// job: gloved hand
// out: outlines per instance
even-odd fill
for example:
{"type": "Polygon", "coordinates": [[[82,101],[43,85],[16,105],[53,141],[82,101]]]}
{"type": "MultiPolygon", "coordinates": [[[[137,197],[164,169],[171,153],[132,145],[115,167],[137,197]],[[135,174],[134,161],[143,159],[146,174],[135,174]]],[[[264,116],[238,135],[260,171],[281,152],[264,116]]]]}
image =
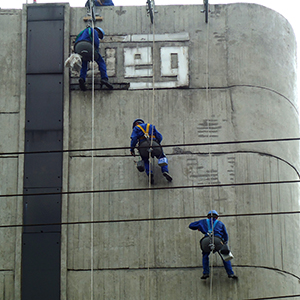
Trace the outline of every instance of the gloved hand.
{"type": "Polygon", "coordinates": [[[130,150],[132,156],[135,156],[135,152],[133,148],[132,150],[130,150]]]}

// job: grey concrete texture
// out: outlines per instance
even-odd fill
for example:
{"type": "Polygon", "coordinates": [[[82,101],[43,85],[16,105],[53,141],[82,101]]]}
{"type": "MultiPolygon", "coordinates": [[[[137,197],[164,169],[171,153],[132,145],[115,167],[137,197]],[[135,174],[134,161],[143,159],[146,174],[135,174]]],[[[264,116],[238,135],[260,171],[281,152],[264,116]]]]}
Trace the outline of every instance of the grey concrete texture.
{"type": "MultiPolygon", "coordinates": [[[[245,268],[240,272],[241,280],[238,282],[228,280],[224,275],[224,271],[218,267],[214,267],[213,284],[212,294],[210,291],[210,280],[199,282],[199,276],[198,271],[192,268],[185,270],[151,270],[147,277],[147,271],[139,270],[122,270],[118,272],[111,270],[95,271],[95,289],[94,298],[99,299],[202,299],[214,299],[218,300],[227,299],[257,299],[257,287],[260,286],[262,281],[265,282],[265,288],[269,290],[268,295],[275,296],[279,293],[284,295],[297,294],[298,279],[294,278],[282,285],[283,276],[279,274],[275,274],[267,269],[262,269],[258,275],[254,268],[245,268]],[[273,278],[267,284],[265,278],[273,278]],[[150,289],[146,286],[150,279],[150,289]],[[244,288],[239,288],[237,293],[237,287],[244,286],[244,288]],[[277,287],[276,292],[274,292],[274,287],[277,287]]],[[[81,273],[71,271],[69,275],[69,281],[81,283],[70,287],[70,299],[90,299],[90,290],[89,273],[81,273]]],[[[267,297],[261,292],[261,297],[267,297]]]]}
{"type": "MultiPolygon", "coordinates": [[[[22,223],[22,201],[20,197],[5,197],[5,195],[14,195],[23,192],[22,181],[22,170],[23,160],[22,155],[16,155],[17,152],[24,149],[23,135],[24,121],[24,102],[25,97],[23,87],[24,82],[22,79],[22,67],[24,64],[22,50],[23,31],[22,28],[22,10],[0,10],[0,33],[1,37],[0,50],[0,61],[1,67],[0,76],[1,80],[0,95],[0,159],[0,176],[1,182],[0,193],[1,197],[0,206],[1,226],[8,226],[22,223]]],[[[19,295],[20,279],[20,266],[21,232],[19,228],[13,227],[2,227],[0,230],[0,299],[18,299],[19,295]]]]}
{"type": "MultiPolygon", "coordinates": [[[[286,97],[295,104],[296,98],[295,86],[296,72],[296,44],[293,31],[287,20],[277,13],[265,7],[252,4],[210,5],[210,21],[207,25],[204,21],[204,16],[201,12],[203,5],[171,6],[158,6],[155,16],[155,34],[187,32],[190,36],[189,46],[190,78],[190,88],[202,88],[206,86],[207,77],[206,70],[207,61],[209,58],[209,80],[210,87],[219,87],[241,85],[269,88],[286,97]],[[289,80],[280,77],[275,74],[288,74],[289,80]]],[[[103,19],[99,24],[105,31],[106,35],[103,41],[105,45],[118,37],[126,36],[132,34],[153,34],[153,29],[145,12],[145,6],[132,7],[111,7],[103,8],[100,13],[103,19]]],[[[85,9],[71,8],[71,25],[70,32],[72,36],[76,36],[87,24],[81,20],[85,15],[85,9]]],[[[122,58],[119,56],[118,67],[121,68],[122,58]]],[[[123,44],[118,43],[118,51],[122,50],[123,44]]]]}
{"type": "MultiPolygon", "coordinates": [[[[212,205],[221,214],[238,214],[275,212],[281,212],[293,210],[295,204],[293,200],[298,194],[293,187],[277,185],[269,187],[267,191],[265,186],[248,186],[220,188],[215,188],[209,192],[209,188],[166,191],[153,191],[149,199],[147,192],[130,192],[96,193],[94,197],[94,219],[103,221],[116,220],[146,219],[150,216],[157,218],[180,217],[188,217],[183,220],[154,221],[153,243],[157,246],[151,246],[151,250],[155,255],[155,261],[151,261],[151,267],[158,265],[182,267],[188,265],[198,265],[199,261],[197,256],[200,233],[189,231],[187,227],[193,216],[205,215],[212,205]],[[157,247],[161,243],[172,250],[172,256],[167,249],[157,247]],[[191,247],[191,240],[197,247],[191,247]],[[282,195],[286,195],[283,200],[282,195]]],[[[290,223],[290,218],[254,216],[250,218],[223,218],[230,234],[230,244],[236,256],[234,263],[243,265],[251,263],[260,266],[265,264],[282,269],[284,261],[285,271],[296,272],[298,266],[288,259],[295,255],[294,250],[298,243],[295,239],[289,242],[296,245],[287,248],[283,253],[281,247],[275,247],[279,240],[287,238],[282,229],[290,223]],[[262,241],[265,241],[265,246],[272,245],[267,257],[264,256],[262,241]],[[276,254],[283,260],[273,259],[276,254]],[[252,241],[245,243],[244,239],[252,241]],[[275,254],[271,255],[273,249],[275,254]]],[[[96,225],[94,243],[96,252],[100,251],[99,268],[111,267],[115,268],[118,263],[122,268],[135,267],[143,267],[143,260],[146,256],[136,257],[135,252],[147,254],[147,247],[142,237],[148,237],[147,222],[141,220],[141,224],[134,222],[123,222],[116,224],[104,224],[96,225]],[[117,258],[121,251],[128,251],[132,248],[132,257],[124,256],[122,263],[117,258]],[[128,249],[124,248],[128,241],[128,249]]],[[[244,154],[231,154],[224,157],[213,157],[214,162],[227,169],[228,164],[223,162],[229,158],[235,162],[231,172],[243,182],[277,181],[273,174],[283,173],[291,180],[296,180],[297,176],[284,164],[273,158],[263,157],[259,155],[244,154]],[[257,172],[257,165],[265,165],[260,172],[257,172]]],[[[147,187],[147,180],[143,173],[139,178],[127,178],[121,174],[137,172],[129,160],[122,164],[121,159],[110,158],[104,161],[95,157],[94,166],[94,185],[96,190],[122,190],[128,181],[127,186],[147,187]],[[102,169],[107,165],[111,165],[115,160],[117,168],[103,173],[102,169]],[[119,183],[109,179],[115,176],[121,179],[119,183]]],[[[69,256],[70,268],[81,269],[88,265],[90,252],[90,226],[75,225],[69,228],[69,256]]],[[[193,172],[186,170],[189,157],[170,158],[170,169],[175,178],[172,186],[184,185],[182,186],[207,184],[207,178],[193,177],[193,172]],[[178,174],[182,174],[183,182],[179,181],[178,174]]],[[[87,195],[83,196],[70,196],[68,216],[70,222],[83,222],[89,220],[91,214],[90,205],[91,197],[87,195]]],[[[70,190],[89,190],[91,184],[89,174],[85,172],[74,185],[70,186],[70,190]]],[[[71,170],[78,175],[84,166],[84,158],[72,158],[71,170]]],[[[160,174],[154,174],[158,183],[154,187],[165,187],[166,183],[160,174]]],[[[218,180],[212,182],[235,183],[220,175],[218,180]]],[[[298,218],[292,222],[297,226],[298,218]]],[[[86,170],[91,166],[86,162],[86,170]]],[[[207,161],[202,157],[203,163],[207,161]]]]}
{"type": "MultiPolygon", "coordinates": [[[[129,155],[129,149],[106,150],[94,151],[92,159],[90,151],[78,151],[70,154],[68,166],[68,184],[65,189],[71,191],[87,191],[86,195],[69,195],[64,218],[71,222],[83,222],[91,220],[91,201],[93,201],[93,219],[101,222],[94,225],[92,240],[90,224],[68,226],[66,233],[66,261],[67,269],[65,298],[80,299],[90,295],[91,265],[91,245],[93,245],[94,297],[98,299],[205,299],[211,297],[209,282],[201,282],[202,266],[199,240],[203,235],[188,229],[189,223],[202,217],[213,207],[222,215],[272,213],[299,210],[298,184],[281,184],[230,186],[210,188],[206,185],[299,180],[299,142],[248,143],[208,146],[186,146],[190,144],[228,141],[280,139],[299,136],[299,121],[296,92],[296,41],[291,27],[281,15],[261,6],[249,4],[227,5],[212,5],[209,22],[205,24],[201,6],[159,6],[155,15],[155,34],[159,34],[188,33],[189,40],[168,42],[156,41],[154,51],[159,57],[159,48],[166,46],[187,46],[189,50],[189,89],[169,89],[118,91],[95,91],[94,106],[91,92],[71,91],[68,125],[69,149],[129,147],[132,121],[138,117],[154,124],[163,135],[164,150],[169,160],[169,169],[174,179],[170,185],[162,176],[156,160],[154,160],[155,188],[171,187],[176,189],[162,189],[147,191],[125,191],[129,189],[149,188],[146,175],[137,171],[134,158],[129,155]],[[161,220],[147,222],[148,217],[161,220]],[[91,196],[89,190],[99,191],[91,196]]],[[[230,281],[227,277],[220,258],[216,254],[211,256],[213,294],[211,299],[242,299],[283,295],[299,293],[298,255],[299,241],[294,236],[294,228],[299,228],[299,217],[295,215],[258,215],[243,217],[221,217],[229,232],[229,244],[235,257],[232,261],[234,271],[240,278],[238,283],[230,281]]],[[[107,32],[100,49],[104,56],[107,49],[116,48],[115,76],[109,76],[112,83],[137,81],[124,75],[124,48],[152,47],[152,43],[125,42],[136,34],[152,34],[153,27],[143,7],[111,7],[100,10],[104,20],[98,24],[107,32]]],[[[84,8],[71,8],[71,45],[77,33],[84,28],[84,8]]],[[[157,81],[161,81],[159,63],[155,60],[157,68],[154,73],[157,81]]]]}
{"type": "MultiPolygon", "coordinates": [[[[117,147],[128,147],[132,127],[132,123],[135,118],[140,117],[146,121],[156,124],[157,129],[163,133],[163,145],[204,143],[213,142],[239,141],[268,140],[298,136],[298,114],[296,109],[287,99],[267,90],[251,87],[236,87],[232,88],[222,88],[209,91],[208,97],[205,89],[180,90],[156,90],[154,103],[155,107],[153,117],[152,112],[153,95],[151,91],[135,91],[95,92],[95,113],[94,117],[95,133],[94,140],[95,148],[117,147]],[[276,128],[281,123],[285,128],[281,131],[276,128]],[[286,120],[291,122],[287,133],[286,128],[286,120]],[[118,128],[112,128],[111,122],[118,123],[118,128]],[[106,138],[107,134],[114,135],[110,138],[106,138]]],[[[91,93],[74,92],[70,109],[70,149],[89,149],[91,145],[92,106],[91,93]]],[[[290,142],[279,143],[275,148],[273,143],[248,143],[233,145],[212,146],[211,152],[220,152],[232,149],[236,151],[255,151],[276,156],[298,167],[298,147],[296,142],[290,143],[290,147],[285,146],[290,142]]],[[[182,150],[171,147],[165,149],[166,155],[178,151],[197,151],[198,147],[189,146],[182,150]]],[[[129,150],[115,150],[113,154],[126,154],[129,150]]],[[[95,154],[95,155],[110,154],[110,150],[95,154]]],[[[202,146],[200,150],[208,152],[208,147],[202,146]]]]}
{"type": "MultiPolygon", "coordinates": [[[[188,229],[189,223],[202,217],[212,208],[218,211],[229,232],[229,244],[235,257],[232,262],[234,270],[239,277],[238,283],[228,279],[218,255],[211,255],[213,292],[212,299],[241,299],[299,294],[299,257],[295,249],[299,249],[299,239],[295,236],[300,223],[298,215],[263,215],[240,217],[221,215],[275,213],[299,210],[299,184],[283,184],[228,186],[209,188],[208,184],[225,184],[299,180],[299,142],[247,143],[210,146],[182,146],[188,144],[228,141],[274,139],[299,136],[299,120],[296,92],[296,42],[291,26],[280,14],[264,7],[252,4],[210,5],[209,23],[205,24],[201,5],[185,6],[158,6],[155,16],[155,31],[157,35],[188,33],[188,39],[155,42],[154,48],[156,67],[154,74],[157,81],[161,82],[159,52],[161,47],[188,46],[189,82],[187,89],[137,90],[95,91],[94,116],[94,136],[92,144],[92,92],[69,91],[68,68],[65,79],[64,149],[85,149],[129,146],[132,122],[137,116],[155,124],[163,136],[164,149],[169,161],[169,168],[174,180],[170,184],[162,177],[156,159],[153,166],[155,174],[155,188],[174,187],[147,191],[116,191],[126,189],[149,188],[146,175],[137,171],[135,163],[138,158],[131,157],[128,149],[94,151],[92,160],[90,151],[78,151],[65,154],[63,191],[87,191],[87,194],[72,194],[63,197],[63,222],[87,222],[91,220],[91,190],[99,190],[93,196],[93,220],[102,222],[93,226],[94,299],[205,299],[210,297],[210,281],[201,282],[202,267],[199,240],[203,235],[188,229]],[[150,218],[162,218],[158,221],[146,221],[150,218]]],[[[0,99],[0,153],[23,151],[25,112],[25,71],[26,27],[21,25],[26,17],[20,10],[0,10],[0,31],[3,41],[0,45],[1,78],[0,99]]],[[[104,20],[97,24],[107,32],[100,49],[103,56],[114,48],[116,56],[110,82],[135,82],[140,79],[125,77],[124,48],[152,47],[152,42],[127,42],[128,35],[153,34],[153,29],[144,6],[136,7],[107,7],[100,10],[104,20]]],[[[91,291],[91,228],[89,224],[62,226],[62,299],[89,299],[91,291]]],[[[20,299],[21,230],[3,227],[0,232],[0,299],[20,299]]],[[[22,155],[1,155],[1,194],[14,194],[23,190],[22,155]]],[[[85,27],[86,8],[70,8],[66,4],[66,22],[65,33],[70,36],[69,49],[66,49],[65,58],[70,54],[75,36],[85,27]]],[[[3,198],[0,202],[1,225],[22,223],[22,206],[19,198],[3,198]]]]}

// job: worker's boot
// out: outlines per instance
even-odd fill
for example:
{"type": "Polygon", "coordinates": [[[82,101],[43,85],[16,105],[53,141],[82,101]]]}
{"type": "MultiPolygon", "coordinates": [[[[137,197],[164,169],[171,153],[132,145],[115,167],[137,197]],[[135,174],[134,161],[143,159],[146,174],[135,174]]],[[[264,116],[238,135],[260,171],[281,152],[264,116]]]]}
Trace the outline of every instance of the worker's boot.
{"type": "Polygon", "coordinates": [[[236,280],[239,278],[235,275],[228,275],[228,279],[229,278],[236,280]]]}
{"type": "Polygon", "coordinates": [[[82,91],[86,91],[86,89],[85,80],[82,78],[80,78],[79,81],[79,86],[82,91]]]}
{"type": "Polygon", "coordinates": [[[202,274],[204,275],[200,278],[204,280],[208,278],[209,278],[209,274],[202,274]]]}
{"type": "Polygon", "coordinates": [[[101,84],[104,85],[102,84],[107,85],[105,86],[109,89],[113,89],[113,88],[112,84],[110,84],[107,78],[103,78],[102,80],[101,78],[101,84]]]}
{"type": "Polygon", "coordinates": [[[172,181],[172,179],[171,175],[167,172],[163,172],[163,176],[170,182],[172,181]]]}

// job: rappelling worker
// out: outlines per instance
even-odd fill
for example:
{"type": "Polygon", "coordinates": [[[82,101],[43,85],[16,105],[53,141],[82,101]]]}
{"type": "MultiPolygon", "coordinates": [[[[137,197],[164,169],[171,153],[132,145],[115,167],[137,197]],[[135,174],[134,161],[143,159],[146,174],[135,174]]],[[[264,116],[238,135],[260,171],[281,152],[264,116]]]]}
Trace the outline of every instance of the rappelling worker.
{"type": "MultiPolygon", "coordinates": [[[[228,234],[225,226],[222,222],[218,220],[219,215],[216,210],[210,210],[207,215],[207,219],[202,219],[196,222],[192,222],[189,226],[190,229],[195,230],[202,232],[206,236],[202,240],[207,239],[213,235],[211,241],[214,241],[214,238],[222,244],[228,244],[228,234]]],[[[201,279],[207,279],[209,276],[209,260],[210,250],[205,250],[201,246],[202,250],[203,277],[202,275],[201,279]]],[[[234,273],[232,269],[231,263],[230,261],[226,261],[222,259],[226,271],[229,278],[238,279],[238,278],[234,273]]],[[[216,247],[214,244],[212,250],[216,247]]],[[[219,250],[218,248],[214,250],[219,250]]]]}
{"type": "Polygon", "coordinates": [[[114,4],[112,0],[87,0],[87,3],[86,1],[85,7],[90,8],[90,1],[93,1],[95,6],[114,6],[114,4]]]}
{"type": "MultiPolygon", "coordinates": [[[[131,136],[131,142],[130,149],[131,155],[135,156],[135,152],[134,150],[138,142],[138,150],[144,164],[146,174],[149,176],[149,158],[151,152],[151,157],[156,157],[157,159],[165,161],[165,163],[161,164],[161,171],[164,177],[170,182],[172,181],[172,177],[169,173],[167,159],[160,144],[163,138],[160,132],[156,129],[154,125],[145,122],[141,119],[135,119],[133,123],[132,129],[133,129],[131,136]]],[[[154,177],[151,169],[150,179],[152,185],[154,182],[154,177]]]]}
{"type": "Polygon", "coordinates": [[[92,28],[93,27],[88,27],[81,31],[76,38],[74,48],[75,53],[81,54],[82,60],[82,67],[80,73],[79,83],[80,89],[84,91],[87,89],[85,84],[87,72],[88,62],[94,60],[98,65],[101,76],[101,84],[105,85],[110,89],[114,88],[108,81],[107,71],[105,62],[99,52],[100,39],[103,39],[105,34],[102,28],[98,27],[92,28]],[[93,43],[92,42],[94,39],[94,53],[92,48],[93,43]]]}

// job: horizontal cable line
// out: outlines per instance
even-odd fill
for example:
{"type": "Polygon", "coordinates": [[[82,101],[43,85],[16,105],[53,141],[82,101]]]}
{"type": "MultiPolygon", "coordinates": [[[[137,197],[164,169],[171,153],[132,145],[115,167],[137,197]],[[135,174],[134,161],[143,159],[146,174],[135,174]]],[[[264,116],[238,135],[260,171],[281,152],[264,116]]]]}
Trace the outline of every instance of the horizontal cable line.
{"type": "Polygon", "coordinates": [[[243,299],[244,300],[262,300],[277,299],[282,299],[293,298],[300,297],[300,294],[296,295],[292,295],[280,296],[269,297],[257,298],[252,298],[250,299],[251,298],[243,299]]]}
{"type": "MultiPolygon", "coordinates": [[[[141,222],[158,221],[181,220],[196,219],[207,218],[207,215],[199,216],[182,216],[151,218],[144,218],[128,219],[106,220],[83,221],[65,222],[50,223],[32,224],[20,224],[0,225],[0,228],[6,228],[25,227],[23,228],[30,227],[55,226],[81,225],[94,224],[101,224],[120,223],[141,222]]],[[[287,211],[283,212],[276,212],[254,213],[230,214],[219,215],[220,218],[237,217],[249,217],[270,216],[285,215],[300,214],[300,211],[287,211]]]]}
{"type": "MultiPolygon", "coordinates": [[[[285,180],[287,181],[277,181],[259,182],[239,183],[217,184],[196,185],[188,186],[184,186],[162,187],[152,187],[138,188],[116,189],[93,190],[91,191],[77,191],[59,192],[37,193],[8,194],[4,195],[0,195],[0,198],[11,197],[35,196],[54,195],[65,195],[84,194],[107,193],[130,192],[135,192],[153,190],[171,190],[186,189],[201,188],[228,187],[249,186],[262,185],[285,184],[300,183],[300,180],[289,180],[291,181],[285,180]]],[[[34,190],[34,188],[25,187],[24,189],[30,190],[34,190]]]]}
{"type": "MultiPolygon", "coordinates": [[[[282,273],[293,277],[299,280],[300,278],[296,275],[292,273],[285,271],[281,269],[269,267],[253,265],[234,265],[235,268],[258,268],[265,269],[282,273]]],[[[169,270],[173,269],[182,270],[187,270],[202,269],[202,266],[164,266],[166,267],[160,266],[154,266],[149,268],[150,270],[169,270]]],[[[137,271],[149,269],[145,267],[129,268],[131,267],[108,267],[106,268],[96,268],[93,270],[100,271],[129,271],[127,270],[133,271],[137,271]]],[[[68,269],[68,271],[79,272],[87,272],[91,270],[89,269],[79,268],[77,269],[68,269]]],[[[214,268],[218,268],[222,270],[223,266],[214,266],[214,268]]],[[[262,299],[267,299],[265,298],[259,298],[262,299]]]]}
{"type": "MultiPolygon", "coordinates": [[[[163,148],[178,147],[188,147],[197,146],[220,145],[240,144],[261,143],[276,142],[295,141],[299,141],[300,139],[300,138],[284,138],[282,139],[271,139],[249,140],[234,141],[212,142],[195,143],[185,144],[172,144],[162,145],[163,148]]],[[[86,152],[92,151],[102,151],[123,150],[132,148],[129,146],[125,146],[127,147],[115,147],[97,148],[91,149],[93,148],[80,149],[58,150],[46,150],[36,151],[14,152],[4,152],[0,153],[0,156],[5,155],[17,155],[34,154],[38,154],[61,153],[81,152],[88,151],[86,152]]],[[[144,147],[147,148],[147,146],[144,147]]]]}
{"type": "MultiPolygon", "coordinates": [[[[110,268],[94,268],[94,270],[99,271],[133,271],[148,270],[148,268],[146,267],[131,268],[129,267],[114,267],[110,268]]],[[[198,266],[174,267],[171,266],[167,267],[163,267],[155,266],[153,267],[149,267],[150,270],[158,271],[159,270],[172,270],[170,269],[184,270],[188,269],[189,270],[198,269],[202,268],[201,269],[203,268],[198,266]]],[[[77,272],[90,272],[90,269],[67,269],[68,271],[77,272]]],[[[218,266],[215,267],[218,268],[222,268],[224,267],[218,266]]]]}

